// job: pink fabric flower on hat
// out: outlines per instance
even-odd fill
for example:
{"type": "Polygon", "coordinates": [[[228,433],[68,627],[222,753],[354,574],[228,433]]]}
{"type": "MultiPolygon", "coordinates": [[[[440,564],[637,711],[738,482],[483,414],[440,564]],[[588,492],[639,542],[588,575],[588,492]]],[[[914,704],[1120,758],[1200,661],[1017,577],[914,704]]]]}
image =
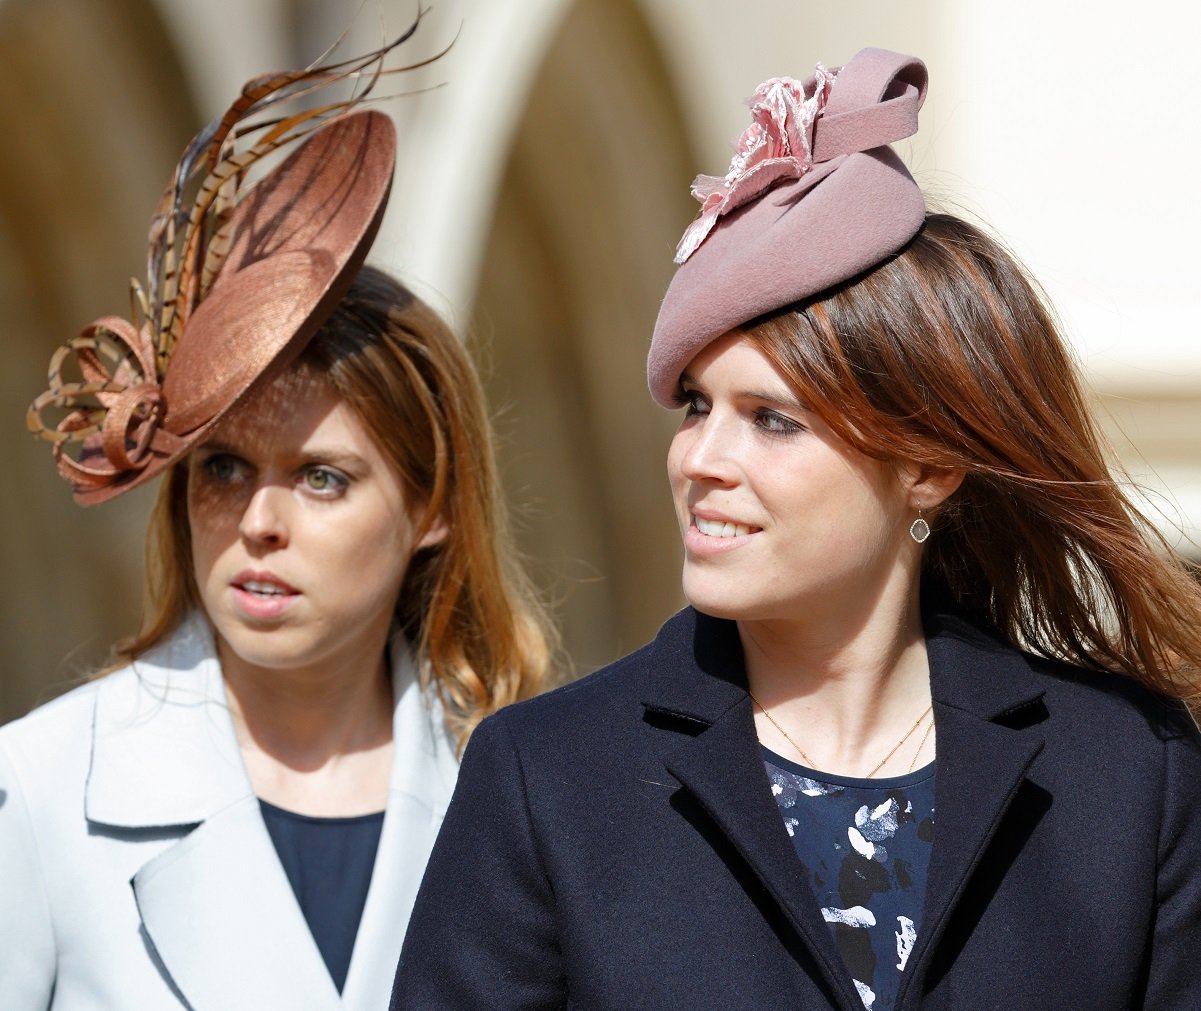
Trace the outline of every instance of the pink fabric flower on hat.
{"type": "Polygon", "coordinates": [[[813,126],[827,103],[836,72],[827,70],[820,63],[816,66],[814,94],[807,97],[802,82],[789,78],[772,78],[762,83],[748,100],[753,122],[738,139],[736,153],[725,177],[697,175],[690,192],[702,205],[700,214],[687,229],[677,246],[675,263],[683,264],[703,242],[721,216],[748,202],[782,179],[799,179],[813,168],[812,149],[813,126]]]}

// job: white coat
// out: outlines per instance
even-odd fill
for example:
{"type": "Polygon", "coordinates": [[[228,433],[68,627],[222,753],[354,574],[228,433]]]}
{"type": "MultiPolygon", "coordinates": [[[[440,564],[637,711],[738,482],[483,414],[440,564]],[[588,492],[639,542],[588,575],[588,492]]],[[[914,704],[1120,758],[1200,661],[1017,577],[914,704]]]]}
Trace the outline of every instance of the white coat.
{"type": "Polygon", "coordinates": [[[421,692],[412,660],[402,643],[391,651],[394,686],[394,757],[379,849],[343,993],[337,993],[275,852],[237,746],[211,633],[204,619],[194,616],[171,638],[136,663],[69,693],[0,729],[0,1009],[191,1009],[195,1011],[379,1009],[386,1006],[403,936],[428,856],[454,786],[458,764],[437,701],[421,692]]]}

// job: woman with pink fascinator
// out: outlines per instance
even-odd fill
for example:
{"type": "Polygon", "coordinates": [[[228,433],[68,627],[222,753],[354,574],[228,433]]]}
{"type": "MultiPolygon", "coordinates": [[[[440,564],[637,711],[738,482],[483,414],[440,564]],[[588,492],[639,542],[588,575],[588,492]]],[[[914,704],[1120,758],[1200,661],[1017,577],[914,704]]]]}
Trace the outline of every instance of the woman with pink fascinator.
{"type": "Polygon", "coordinates": [[[418,898],[396,978],[393,1008],[837,1008],[846,1011],[952,1008],[1181,1008],[1201,1005],[1201,736],[1185,705],[1201,688],[1201,591],[1113,476],[1069,353],[1038,290],[1000,243],[959,218],[933,212],[890,144],[915,133],[928,78],[920,60],[869,48],[838,70],[766,82],[752,98],[752,120],[726,177],[696,180],[703,211],[684,236],[651,343],[648,370],[653,399],[683,414],[666,463],[684,548],[683,587],[689,602],[646,647],[581,681],[488,718],[476,733],[418,898]]]}
{"type": "Polygon", "coordinates": [[[30,407],[29,427],[52,442],[56,464],[82,505],[101,503],[160,476],[162,483],[148,533],[147,615],[139,634],[117,646],[113,670],[0,730],[0,1007],[7,1009],[374,1009],[384,1006],[414,896],[458,771],[457,754],[480,718],[538,688],[552,641],[507,540],[482,389],[462,344],[434,312],[398,281],[362,263],[382,217],[392,180],[397,134],[388,116],[361,108],[392,46],[358,60],[253,79],[230,110],[191,143],[152,221],[148,285],[134,290],[135,320],[101,318],[52,357],[48,389],[30,407]],[[251,185],[246,172],[275,151],[286,155],[251,185]]]}

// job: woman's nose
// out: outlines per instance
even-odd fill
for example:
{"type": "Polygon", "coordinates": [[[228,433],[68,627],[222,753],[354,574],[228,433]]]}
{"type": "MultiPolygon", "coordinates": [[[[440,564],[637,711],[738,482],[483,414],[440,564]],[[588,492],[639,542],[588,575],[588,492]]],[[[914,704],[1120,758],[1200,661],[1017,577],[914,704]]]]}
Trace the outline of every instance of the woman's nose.
{"type": "Polygon", "coordinates": [[[288,541],[288,526],[286,520],[286,506],[287,490],[273,485],[265,484],[256,488],[242,515],[238,532],[247,543],[275,546],[283,546],[288,541]]]}
{"type": "Polygon", "coordinates": [[[723,483],[733,483],[737,470],[736,440],[730,430],[730,426],[711,413],[700,420],[699,424],[688,426],[677,434],[677,439],[684,442],[680,447],[679,464],[682,476],[691,481],[717,481],[723,483]]]}

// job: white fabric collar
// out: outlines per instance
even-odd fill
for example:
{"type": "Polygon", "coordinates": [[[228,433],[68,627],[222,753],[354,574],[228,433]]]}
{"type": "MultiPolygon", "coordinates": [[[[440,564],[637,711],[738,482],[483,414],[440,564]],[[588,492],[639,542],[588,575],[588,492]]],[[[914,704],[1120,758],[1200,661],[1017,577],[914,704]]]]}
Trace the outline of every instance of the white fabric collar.
{"type": "MultiPolygon", "coordinates": [[[[203,614],[193,612],[168,639],[127,667],[103,678],[96,691],[91,762],[85,795],[85,815],[89,820],[123,828],[150,828],[197,824],[253,793],[236,740],[212,632],[203,614]]],[[[391,792],[409,795],[430,804],[440,817],[450,797],[457,774],[456,752],[435,693],[421,690],[415,662],[402,635],[395,635],[390,650],[394,700],[391,792]]]]}

